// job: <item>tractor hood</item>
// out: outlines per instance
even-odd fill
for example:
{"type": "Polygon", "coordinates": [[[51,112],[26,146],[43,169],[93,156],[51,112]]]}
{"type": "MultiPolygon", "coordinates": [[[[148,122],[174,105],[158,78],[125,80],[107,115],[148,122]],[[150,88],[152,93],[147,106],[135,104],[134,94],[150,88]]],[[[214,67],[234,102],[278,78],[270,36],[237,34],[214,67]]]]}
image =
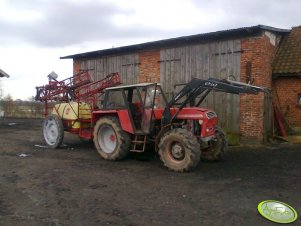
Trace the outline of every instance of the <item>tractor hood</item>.
{"type": "MultiPolygon", "coordinates": [[[[197,120],[206,118],[209,119],[213,118],[217,118],[217,114],[213,111],[207,109],[196,107],[185,107],[178,113],[179,114],[175,117],[179,119],[184,119],[197,120]]],[[[164,109],[155,109],[155,117],[156,119],[160,119],[162,116],[164,109]]],[[[170,108],[171,116],[174,116],[178,110],[178,108],[170,108]]]]}

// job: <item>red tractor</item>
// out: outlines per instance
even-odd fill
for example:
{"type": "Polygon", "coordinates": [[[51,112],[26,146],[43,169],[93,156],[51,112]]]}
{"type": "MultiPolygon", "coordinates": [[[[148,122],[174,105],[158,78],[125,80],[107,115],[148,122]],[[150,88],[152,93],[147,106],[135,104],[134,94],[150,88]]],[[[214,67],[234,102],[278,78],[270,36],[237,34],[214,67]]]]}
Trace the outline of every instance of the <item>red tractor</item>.
{"type": "MultiPolygon", "coordinates": [[[[198,107],[212,90],[236,94],[243,93],[257,94],[262,88],[236,82],[225,80],[209,79],[205,80],[199,79],[192,79],[171,100],[167,101],[160,85],[156,83],[145,83],[105,88],[101,107],[96,107],[95,100],[92,105],[87,99],[76,102],[77,111],[73,109],[76,114],[76,118],[68,119],[65,114],[60,114],[59,108],[56,104],[53,111],[45,120],[43,130],[46,143],[55,148],[62,143],[64,131],[76,133],[81,137],[87,139],[93,139],[96,148],[101,157],[108,160],[120,160],[126,157],[129,152],[144,152],[147,145],[153,143],[156,150],[165,166],[171,170],[180,172],[189,171],[197,166],[201,158],[211,161],[219,161],[228,147],[224,132],[217,125],[218,121],[216,113],[210,110],[198,107]],[[76,128],[72,127],[77,123],[76,128]]],[[[62,106],[65,108],[73,108],[69,101],[62,106]]]]}

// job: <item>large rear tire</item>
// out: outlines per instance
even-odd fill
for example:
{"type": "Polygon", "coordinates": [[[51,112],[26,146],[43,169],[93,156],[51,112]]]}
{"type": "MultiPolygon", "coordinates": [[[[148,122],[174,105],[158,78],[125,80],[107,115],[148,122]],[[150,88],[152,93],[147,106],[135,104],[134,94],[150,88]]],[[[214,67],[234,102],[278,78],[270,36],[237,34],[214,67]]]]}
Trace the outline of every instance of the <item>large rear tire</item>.
{"type": "Polygon", "coordinates": [[[59,116],[52,114],[46,117],[43,124],[43,134],[45,142],[52,148],[57,148],[62,144],[64,137],[64,129],[63,125],[62,120],[59,116]]]}
{"type": "Polygon", "coordinates": [[[208,147],[204,149],[202,149],[201,159],[207,161],[212,162],[219,161],[223,159],[224,155],[228,148],[228,144],[224,133],[221,128],[217,127],[216,128],[216,137],[209,141],[208,142],[208,147]]]}
{"type": "Polygon", "coordinates": [[[106,116],[99,119],[96,124],[94,130],[94,143],[97,150],[101,157],[108,160],[120,160],[125,158],[129,151],[130,145],[130,134],[122,130],[119,120],[115,117],[110,116],[106,116]]]}
{"type": "Polygon", "coordinates": [[[178,129],[173,129],[167,132],[161,139],[159,145],[159,154],[161,160],[167,168],[173,171],[179,172],[190,171],[195,168],[198,164],[200,160],[201,151],[200,150],[200,145],[197,141],[196,136],[195,138],[191,132],[184,129],[178,129]]]}

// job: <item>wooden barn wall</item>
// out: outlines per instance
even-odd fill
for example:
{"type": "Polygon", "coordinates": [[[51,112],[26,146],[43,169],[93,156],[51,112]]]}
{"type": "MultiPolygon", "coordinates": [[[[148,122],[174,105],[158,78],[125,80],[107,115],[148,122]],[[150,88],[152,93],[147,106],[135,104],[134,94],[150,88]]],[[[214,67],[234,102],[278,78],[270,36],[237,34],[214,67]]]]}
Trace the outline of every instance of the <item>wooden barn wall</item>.
{"type": "MultiPolygon", "coordinates": [[[[240,72],[241,44],[240,40],[231,40],[229,41],[225,41],[181,47],[165,49],[161,50],[160,55],[160,81],[165,91],[171,96],[173,90],[173,85],[179,83],[184,83],[190,81],[193,77],[206,79],[210,77],[221,79],[228,79],[240,81],[240,72]]],[[[205,100],[202,105],[203,106],[212,109],[217,112],[219,119],[219,124],[227,133],[230,144],[237,144],[239,141],[239,104],[239,95],[212,92],[205,100]]]]}
{"type": "Polygon", "coordinates": [[[133,53],[135,54],[131,54],[116,56],[111,56],[93,59],[84,59],[81,63],[81,69],[91,69],[90,73],[93,81],[98,80],[105,77],[107,75],[114,72],[118,72],[120,73],[123,84],[132,84],[137,82],[137,78],[139,73],[139,57],[138,53],[133,53]]]}

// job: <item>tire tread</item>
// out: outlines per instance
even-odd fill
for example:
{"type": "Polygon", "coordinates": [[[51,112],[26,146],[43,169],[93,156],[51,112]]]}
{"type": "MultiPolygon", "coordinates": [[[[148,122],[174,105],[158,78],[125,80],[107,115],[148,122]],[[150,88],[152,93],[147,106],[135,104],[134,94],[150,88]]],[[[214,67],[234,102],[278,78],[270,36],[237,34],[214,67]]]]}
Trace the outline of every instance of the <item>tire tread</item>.
{"type": "Polygon", "coordinates": [[[191,132],[184,129],[178,128],[168,131],[161,139],[159,145],[159,153],[161,161],[162,161],[167,168],[173,171],[178,172],[183,172],[190,171],[195,168],[198,164],[200,160],[200,157],[201,153],[199,144],[196,139],[191,132]],[[187,159],[185,156],[185,161],[183,166],[176,166],[178,165],[172,163],[167,157],[166,159],[166,144],[167,142],[170,138],[170,136],[175,136],[180,138],[181,139],[181,143],[184,144],[186,153],[187,154],[189,155],[187,159]]]}
{"type": "Polygon", "coordinates": [[[131,143],[130,135],[124,131],[122,129],[119,121],[117,117],[111,116],[107,116],[100,118],[97,122],[94,128],[94,139],[93,137],[94,144],[98,152],[102,158],[109,160],[115,161],[124,159],[127,155],[129,151],[130,141],[131,143]],[[115,131],[117,138],[118,141],[120,141],[119,148],[118,146],[115,152],[109,154],[102,151],[98,143],[97,136],[98,131],[102,124],[104,124],[105,123],[111,125],[115,131]]]}

